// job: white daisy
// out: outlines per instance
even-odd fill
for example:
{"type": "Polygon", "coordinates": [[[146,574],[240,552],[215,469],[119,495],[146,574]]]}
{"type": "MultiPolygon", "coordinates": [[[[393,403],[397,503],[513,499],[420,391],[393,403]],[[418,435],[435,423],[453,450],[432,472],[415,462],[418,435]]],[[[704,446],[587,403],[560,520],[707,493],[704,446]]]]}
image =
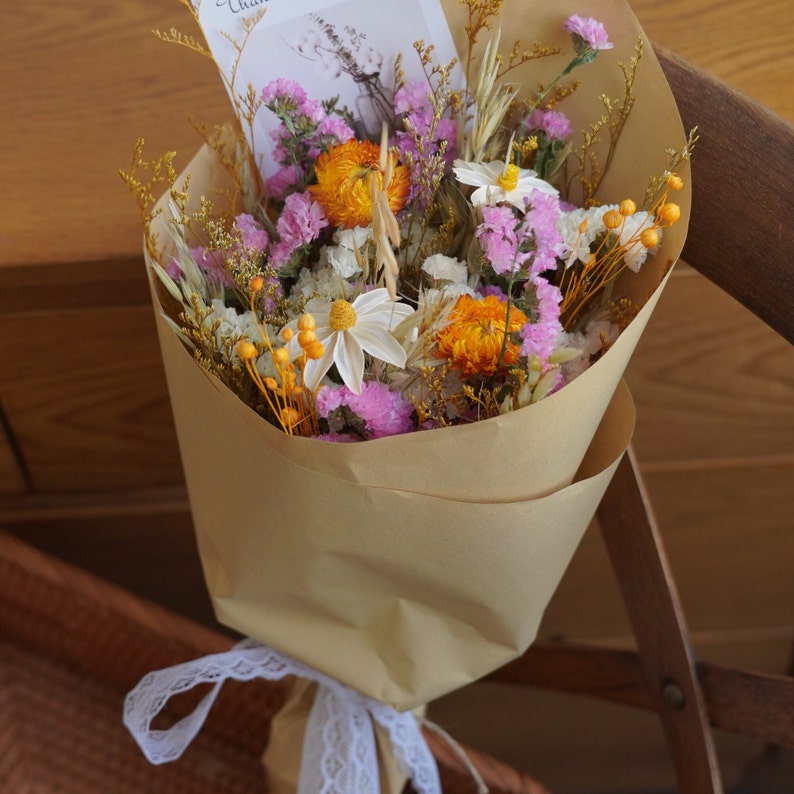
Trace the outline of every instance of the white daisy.
{"type": "Polygon", "coordinates": [[[559,195],[557,189],[536,175],[534,171],[520,168],[512,164],[506,164],[500,160],[487,163],[468,162],[458,159],[453,163],[453,170],[458,181],[464,184],[478,187],[471,195],[471,203],[476,206],[485,204],[492,205],[507,202],[521,210],[526,210],[525,200],[536,190],[555,196],[559,195]]]}
{"type": "MultiPolygon", "coordinates": [[[[336,300],[312,312],[316,323],[314,333],[325,349],[322,358],[307,361],[304,372],[304,385],[312,391],[318,387],[323,377],[334,363],[345,385],[356,394],[360,394],[364,373],[365,353],[386,363],[402,368],[406,361],[406,352],[390,332],[406,317],[413,313],[414,309],[406,304],[393,301],[384,287],[357,296],[351,303],[343,299],[336,300]]],[[[290,359],[296,359],[302,352],[295,335],[290,343],[290,359]]]]}

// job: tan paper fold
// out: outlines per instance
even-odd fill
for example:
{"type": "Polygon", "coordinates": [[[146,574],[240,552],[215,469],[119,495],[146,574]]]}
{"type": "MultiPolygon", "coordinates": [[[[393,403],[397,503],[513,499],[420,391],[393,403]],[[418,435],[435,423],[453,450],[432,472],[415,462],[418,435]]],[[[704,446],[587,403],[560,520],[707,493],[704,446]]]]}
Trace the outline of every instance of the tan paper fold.
{"type": "MultiPolygon", "coordinates": [[[[621,286],[644,308],[603,358],[573,382],[540,403],[505,416],[467,426],[428,431],[355,444],[334,444],[287,436],[265,422],[196,364],[161,317],[157,320],[205,577],[220,621],[401,710],[414,707],[476,679],[523,652],[534,639],[540,619],[630,439],[634,418],[630,396],[619,380],[657,301],[664,276],[683,246],[689,209],[688,173],[683,172],[688,187],[674,198],[682,206],[682,221],[665,233],[661,252],[621,286]]],[[[665,148],[683,146],[684,136],[670,92],[647,42],[636,86],[637,102],[616,151],[601,197],[604,202],[643,197],[648,177],[665,170],[665,148]]],[[[530,41],[565,44],[562,22],[570,12],[604,19],[620,60],[628,61],[640,29],[622,0],[604,0],[595,5],[569,1],[505,0],[504,27],[530,41]]],[[[611,50],[576,75],[585,82],[567,108],[576,108],[575,124],[599,116],[598,94],[620,95],[623,81],[611,50]]],[[[205,148],[189,166],[192,195],[211,194],[221,178],[213,153],[205,148]]],[[[456,27],[461,25],[456,0],[443,0],[456,27]]]]}

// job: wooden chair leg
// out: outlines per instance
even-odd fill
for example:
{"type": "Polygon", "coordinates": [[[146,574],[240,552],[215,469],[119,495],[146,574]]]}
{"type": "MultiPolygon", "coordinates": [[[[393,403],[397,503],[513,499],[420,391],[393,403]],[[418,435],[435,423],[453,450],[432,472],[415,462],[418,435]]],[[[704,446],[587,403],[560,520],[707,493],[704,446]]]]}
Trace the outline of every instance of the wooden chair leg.
{"type": "Polygon", "coordinates": [[[685,794],[722,794],[723,789],[703,693],[697,680],[695,664],[681,606],[657,526],[638,469],[633,450],[629,448],[598,510],[598,521],[630,618],[638,646],[640,662],[649,695],[662,722],[681,792],[685,794]]]}

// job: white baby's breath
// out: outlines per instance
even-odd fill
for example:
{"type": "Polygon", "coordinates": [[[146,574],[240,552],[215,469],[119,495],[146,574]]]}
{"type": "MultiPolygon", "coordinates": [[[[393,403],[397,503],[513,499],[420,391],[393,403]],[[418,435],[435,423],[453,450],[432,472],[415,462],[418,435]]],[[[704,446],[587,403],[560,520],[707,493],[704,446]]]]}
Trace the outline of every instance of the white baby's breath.
{"type": "Polygon", "coordinates": [[[323,304],[341,298],[347,299],[352,293],[353,285],[345,279],[330,265],[300,270],[298,278],[290,293],[291,300],[298,306],[293,313],[295,317],[302,309],[302,303],[313,298],[319,298],[323,304]]]}
{"type": "Polygon", "coordinates": [[[421,269],[425,272],[432,278],[438,281],[443,281],[450,282],[454,284],[465,284],[468,277],[468,268],[466,262],[439,253],[428,257],[423,263],[421,269]]]}
{"type": "Polygon", "coordinates": [[[351,229],[341,229],[334,234],[335,246],[326,246],[325,253],[328,262],[341,277],[347,279],[352,278],[363,271],[356,256],[356,247],[360,250],[372,237],[371,227],[363,227],[357,226],[351,229]]]}
{"type": "Polygon", "coordinates": [[[563,238],[565,246],[565,251],[562,255],[565,259],[566,267],[570,267],[577,261],[584,263],[588,262],[591,254],[591,244],[607,231],[602,219],[605,211],[612,208],[617,209],[617,204],[587,209],[578,208],[561,214],[557,221],[557,228],[563,238]],[[581,229],[584,222],[585,228],[581,229]]]}

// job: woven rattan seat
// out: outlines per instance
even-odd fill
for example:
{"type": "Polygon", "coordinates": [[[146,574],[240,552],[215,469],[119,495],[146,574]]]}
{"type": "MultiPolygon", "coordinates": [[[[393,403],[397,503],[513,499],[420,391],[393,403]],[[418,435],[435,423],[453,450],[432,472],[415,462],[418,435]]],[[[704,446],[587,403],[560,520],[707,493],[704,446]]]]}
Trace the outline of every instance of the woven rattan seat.
{"type": "MultiPolygon", "coordinates": [[[[139,598],[88,573],[46,555],[0,531],[0,794],[210,794],[264,794],[267,790],[260,758],[268,739],[270,719],[283,702],[289,683],[227,683],[198,737],[179,760],[162,766],[150,766],[122,723],[122,703],[127,692],[148,672],[229,648],[233,640],[139,598]]],[[[469,753],[493,792],[540,794],[546,791],[531,779],[489,757],[469,753]]],[[[438,761],[445,792],[475,792],[474,783],[460,761],[439,738],[428,734],[428,741],[438,761]]],[[[169,721],[181,717],[204,692],[195,692],[166,708],[169,721]]]]}

